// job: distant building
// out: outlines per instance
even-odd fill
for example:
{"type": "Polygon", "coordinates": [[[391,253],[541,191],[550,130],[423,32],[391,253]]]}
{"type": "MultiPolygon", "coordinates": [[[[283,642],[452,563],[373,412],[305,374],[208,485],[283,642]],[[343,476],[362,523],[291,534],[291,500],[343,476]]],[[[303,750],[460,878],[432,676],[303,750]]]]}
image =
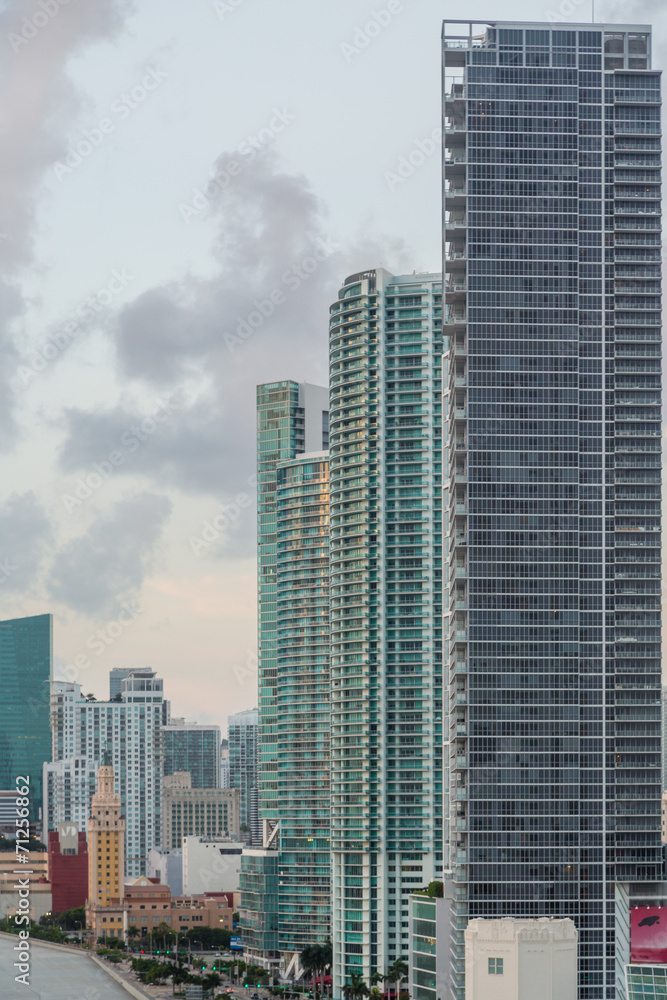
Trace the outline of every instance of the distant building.
{"type": "Polygon", "coordinates": [[[277,970],[280,966],[278,901],[279,897],[279,853],[276,849],[254,848],[244,848],[240,881],[241,898],[239,908],[245,961],[258,965],[268,970],[277,970]]]}
{"type": "Polygon", "coordinates": [[[161,923],[171,926],[171,891],[169,886],[155,881],[145,876],[127,882],[124,887],[124,900],[128,929],[133,926],[137,927],[141,937],[145,937],[161,923]]]}
{"type": "Polygon", "coordinates": [[[208,892],[202,895],[172,898],[172,927],[181,931],[186,931],[202,926],[233,931],[233,894],[208,892]]]}
{"type": "Polygon", "coordinates": [[[149,853],[147,873],[149,877],[169,886],[173,896],[183,895],[183,858],[181,849],[166,849],[160,850],[154,847],[149,853]]]}
{"type": "Polygon", "coordinates": [[[83,696],[81,685],[68,682],[53,682],[51,692],[52,762],[46,765],[48,798],[45,807],[48,829],[57,829],[61,823],[73,821],[86,828],[92,798],[91,777],[105,754],[109,754],[114,768],[116,784],[126,822],[125,835],[126,874],[135,877],[145,872],[149,850],[161,843],[162,724],[163,680],[145,669],[137,674],[131,673],[121,681],[121,700],[110,702],[89,701],[83,696]]]}
{"type": "Polygon", "coordinates": [[[241,865],[242,846],[239,842],[223,838],[208,838],[189,836],[183,838],[182,846],[183,854],[183,887],[185,895],[194,895],[216,891],[239,891],[239,873],[241,865]]]}
{"type": "Polygon", "coordinates": [[[465,932],[465,1000],[577,1000],[577,952],[578,932],[572,919],[540,917],[521,919],[472,919],[465,932]]]}
{"type": "MultiPolygon", "coordinates": [[[[29,879],[29,907],[28,912],[31,922],[38,922],[41,917],[52,911],[52,896],[51,885],[48,880],[48,855],[46,851],[31,851],[26,854],[26,864],[20,867],[26,871],[20,877],[29,879]]],[[[15,852],[0,852],[0,919],[11,918],[19,912],[19,895],[16,887],[17,879],[16,871],[17,866],[15,852]]]]}
{"type": "Polygon", "coordinates": [[[221,776],[220,787],[225,788],[231,787],[230,782],[229,744],[229,739],[223,739],[221,742],[221,776]]]}
{"type": "Polygon", "coordinates": [[[0,790],[0,832],[10,834],[13,838],[16,832],[17,804],[16,799],[24,798],[14,789],[8,790],[0,790]]]}
{"type": "Polygon", "coordinates": [[[257,815],[258,785],[259,723],[259,718],[257,710],[238,713],[228,717],[229,763],[229,779],[230,787],[240,789],[240,823],[243,836],[246,841],[254,843],[259,840],[259,824],[257,815]]]}
{"type": "Polygon", "coordinates": [[[150,677],[154,675],[153,670],[149,667],[123,667],[119,668],[112,668],[109,677],[109,688],[110,692],[109,697],[109,701],[120,700],[122,692],[122,681],[131,675],[138,676],[150,677]]]}
{"type": "Polygon", "coordinates": [[[125,932],[124,885],[125,857],[125,820],[121,813],[121,799],[114,789],[114,770],[112,766],[105,764],[99,767],[97,790],[93,798],[88,825],[88,899],[86,903],[86,925],[87,933],[94,943],[100,938],[123,937],[125,932]]]}
{"type": "Polygon", "coordinates": [[[221,743],[220,727],[211,725],[188,724],[172,719],[163,727],[162,736],[163,771],[165,777],[178,772],[190,772],[192,788],[219,788],[221,777],[220,755],[221,743]]]}
{"type": "Polygon", "coordinates": [[[88,888],[89,866],[86,833],[80,830],[74,823],[62,825],[58,831],[50,831],[48,837],[48,875],[52,888],[52,913],[58,914],[70,909],[84,906],[88,897],[88,888]]]}
{"type": "Polygon", "coordinates": [[[224,835],[238,838],[240,834],[239,809],[240,792],[236,789],[208,788],[191,788],[189,772],[177,772],[163,779],[162,811],[163,819],[163,831],[162,846],[168,849],[180,847],[185,836],[215,837],[224,835]]]}
{"type": "Polygon", "coordinates": [[[0,789],[12,791],[15,787],[17,775],[29,777],[29,818],[32,823],[39,821],[43,797],[42,784],[44,763],[52,757],[49,733],[49,684],[53,675],[52,636],[52,615],[43,615],[0,621],[0,789]]]}
{"type": "Polygon", "coordinates": [[[80,830],[85,831],[92,801],[97,784],[98,760],[83,757],[74,757],[45,763],[43,771],[43,788],[44,792],[43,811],[44,830],[49,833],[54,831],[67,824],[76,824],[80,830]]]}
{"type": "Polygon", "coordinates": [[[667,965],[633,964],[626,967],[626,978],[627,1000],[653,1000],[658,998],[667,997],[667,965]]]}
{"type": "Polygon", "coordinates": [[[662,737],[661,778],[662,791],[667,791],[667,686],[662,686],[662,737]]]}

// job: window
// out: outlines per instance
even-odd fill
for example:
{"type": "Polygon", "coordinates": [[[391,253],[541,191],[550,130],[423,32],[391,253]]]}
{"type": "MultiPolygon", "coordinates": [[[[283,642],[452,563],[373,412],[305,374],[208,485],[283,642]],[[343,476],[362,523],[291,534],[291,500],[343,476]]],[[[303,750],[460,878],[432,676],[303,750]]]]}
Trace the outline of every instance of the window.
{"type": "Polygon", "coordinates": [[[489,975],[503,975],[503,958],[488,958],[488,971],[489,975]]]}

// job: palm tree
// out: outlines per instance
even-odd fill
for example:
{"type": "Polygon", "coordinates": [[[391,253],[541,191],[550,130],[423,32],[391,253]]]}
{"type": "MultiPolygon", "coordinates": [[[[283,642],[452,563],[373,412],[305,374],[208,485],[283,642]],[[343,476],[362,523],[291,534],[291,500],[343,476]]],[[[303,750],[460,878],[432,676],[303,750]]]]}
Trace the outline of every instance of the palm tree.
{"type": "Polygon", "coordinates": [[[397,983],[396,1000],[397,1000],[400,992],[400,984],[402,979],[408,975],[408,967],[404,958],[400,957],[392,964],[382,978],[389,984],[389,1000],[391,1000],[391,984],[397,983]]]}
{"type": "Polygon", "coordinates": [[[134,950],[132,946],[134,942],[140,933],[139,928],[135,925],[130,925],[128,928],[127,935],[129,940],[130,946],[130,950],[134,950]]]}
{"type": "Polygon", "coordinates": [[[359,1000],[369,994],[369,990],[361,975],[355,972],[351,973],[349,982],[343,987],[343,993],[347,1000],[359,1000]]]}

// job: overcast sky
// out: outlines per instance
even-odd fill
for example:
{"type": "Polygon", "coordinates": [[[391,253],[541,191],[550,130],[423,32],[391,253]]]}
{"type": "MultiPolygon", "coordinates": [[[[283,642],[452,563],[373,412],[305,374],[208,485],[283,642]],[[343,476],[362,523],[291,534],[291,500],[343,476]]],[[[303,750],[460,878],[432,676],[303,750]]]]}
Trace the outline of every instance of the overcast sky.
{"type": "MultiPolygon", "coordinates": [[[[82,0],[0,0],[0,618],[53,612],[57,671],[105,698],[111,666],[150,665],[163,676],[174,714],[225,725],[227,715],[256,705],[255,466],[255,384],[289,378],[327,384],[327,307],[347,274],[381,264],[396,272],[440,269],[440,158],[430,137],[439,126],[440,26],[443,17],[588,20],[591,5],[574,0],[489,2],[460,5],[434,0],[82,0]],[[419,142],[429,155],[412,177],[396,182],[397,167],[419,142]]],[[[665,4],[597,2],[596,18],[653,24],[664,53],[665,4]]]]}

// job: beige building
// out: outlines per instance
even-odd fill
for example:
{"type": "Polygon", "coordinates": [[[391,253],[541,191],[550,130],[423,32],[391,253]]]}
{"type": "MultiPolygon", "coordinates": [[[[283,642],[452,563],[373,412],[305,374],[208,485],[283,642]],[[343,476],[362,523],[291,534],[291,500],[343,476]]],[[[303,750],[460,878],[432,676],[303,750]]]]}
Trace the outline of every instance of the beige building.
{"type": "Polygon", "coordinates": [[[162,849],[181,848],[184,836],[212,837],[225,836],[240,836],[240,790],[228,788],[192,788],[190,772],[178,772],[163,779],[162,813],[163,819],[162,849]]]}
{"type": "Polygon", "coordinates": [[[31,922],[38,922],[40,918],[52,910],[52,888],[47,876],[48,853],[39,851],[31,851],[21,855],[27,859],[25,864],[17,862],[15,851],[0,852],[0,919],[11,917],[21,913],[27,913],[31,922]],[[19,885],[19,880],[23,883],[27,880],[28,886],[19,885]],[[14,874],[20,869],[20,874],[14,874]]]}
{"type": "MultiPolygon", "coordinates": [[[[661,819],[661,838],[663,844],[667,844],[667,791],[663,791],[662,796],[661,819]]],[[[664,741],[667,742],[667,737],[664,741]]]]}
{"type": "Polygon", "coordinates": [[[577,951],[578,933],[572,919],[544,918],[472,919],[465,932],[465,1000],[577,1000],[577,951]]]}
{"type": "Polygon", "coordinates": [[[121,813],[121,798],[114,790],[114,772],[111,766],[103,765],[98,769],[97,790],[92,799],[91,812],[87,825],[89,874],[88,887],[89,898],[86,903],[86,925],[88,934],[95,942],[99,938],[116,937],[123,938],[125,931],[125,910],[123,902],[125,860],[124,856],[125,838],[125,820],[121,813]]]}

